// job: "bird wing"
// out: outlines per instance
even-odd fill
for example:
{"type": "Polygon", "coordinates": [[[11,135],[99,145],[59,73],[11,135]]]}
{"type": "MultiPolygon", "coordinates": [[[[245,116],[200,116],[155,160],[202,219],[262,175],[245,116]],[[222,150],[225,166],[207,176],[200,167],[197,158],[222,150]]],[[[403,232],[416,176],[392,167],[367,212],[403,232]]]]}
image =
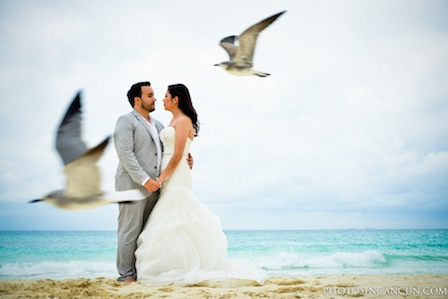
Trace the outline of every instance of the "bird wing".
{"type": "Polygon", "coordinates": [[[145,199],[146,197],[140,190],[136,189],[129,190],[112,192],[94,196],[87,197],[73,198],[64,197],[58,202],[57,206],[64,209],[69,210],[84,210],[93,209],[105,205],[109,204],[122,203],[126,204],[145,199]]]}
{"type": "Polygon", "coordinates": [[[60,124],[57,131],[56,142],[56,148],[64,164],[67,165],[87,152],[87,147],[81,138],[81,106],[80,102],[81,96],[81,92],[78,92],[65,114],[63,119],[60,124]]]}
{"type": "Polygon", "coordinates": [[[65,166],[64,170],[67,180],[67,185],[65,193],[65,196],[73,198],[89,197],[90,196],[102,194],[101,187],[101,175],[100,170],[96,163],[103,153],[109,141],[110,137],[107,137],[103,142],[88,151],[83,155],[65,166]]]}
{"type": "Polygon", "coordinates": [[[233,60],[237,66],[248,67],[252,67],[253,63],[253,58],[257,39],[261,31],[267,27],[286,11],[281,11],[283,12],[278,13],[259,22],[245,30],[238,38],[239,46],[233,60]]]}
{"type": "Polygon", "coordinates": [[[229,56],[230,60],[234,60],[233,59],[237,51],[237,46],[235,46],[235,42],[237,39],[237,37],[233,35],[234,36],[229,36],[225,38],[224,38],[220,41],[220,45],[225,49],[229,56]]]}

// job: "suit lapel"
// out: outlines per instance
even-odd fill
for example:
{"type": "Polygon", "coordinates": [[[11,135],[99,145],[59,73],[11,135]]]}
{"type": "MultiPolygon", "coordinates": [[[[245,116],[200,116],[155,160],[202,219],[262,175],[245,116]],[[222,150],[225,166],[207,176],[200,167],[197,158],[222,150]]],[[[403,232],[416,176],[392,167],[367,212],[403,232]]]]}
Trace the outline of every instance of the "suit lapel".
{"type": "Polygon", "coordinates": [[[155,121],[155,125],[159,133],[160,133],[163,128],[163,125],[157,121],[155,121]]]}
{"type": "Polygon", "coordinates": [[[151,130],[148,123],[143,118],[137,111],[133,110],[132,113],[137,120],[138,121],[142,124],[150,136],[154,143],[156,142],[156,138],[158,143],[159,141],[151,132],[151,130]]]}
{"type": "Polygon", "coordinates": [[[161,147],[162,153],[164,150],[164,145],[161,139],[161,134],[160,134],[163,129],[164,129],[163,125],[159,122],[158,121],[154,121],[155,123],[155,125],[159,134],[159,140],[161,147]]]}

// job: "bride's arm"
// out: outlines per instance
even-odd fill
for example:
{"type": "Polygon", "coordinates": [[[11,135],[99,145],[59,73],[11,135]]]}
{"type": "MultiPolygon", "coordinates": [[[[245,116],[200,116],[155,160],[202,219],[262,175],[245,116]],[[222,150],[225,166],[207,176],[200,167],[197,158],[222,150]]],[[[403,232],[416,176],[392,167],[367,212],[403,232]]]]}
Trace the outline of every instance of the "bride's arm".
{"type": "Polygon", "coordinates": [[[186,142],[190,132],[193,128],[191,120],[187,117],[183,118],[179,118],[173,126],[175,130],[175,139],[174,152],[169,162],[164,170],[161,174],[158,179],[159,183],[162,184],[174,171],[183,157],[183,153],[185,148],[186,142]]]}

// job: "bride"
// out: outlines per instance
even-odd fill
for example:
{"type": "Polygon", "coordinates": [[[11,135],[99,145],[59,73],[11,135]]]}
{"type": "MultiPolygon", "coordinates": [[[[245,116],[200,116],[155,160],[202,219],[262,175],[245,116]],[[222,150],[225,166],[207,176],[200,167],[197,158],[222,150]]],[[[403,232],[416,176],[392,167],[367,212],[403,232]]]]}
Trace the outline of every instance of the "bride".
{"type": "Polygon", "coordinates": [[[162,186],[160,197],[143,231],[137,240],[136,265],[138,281],[150,285],[170,285],[185,286],[192,285],[225,286],[257,285],[262,283],[266,277],[266,272],[247,265],[239,265],[229,262],[227,256],[227,239],[221,228],[219,218],[203,206],[192,192],[192,180],[189,166],[185,158],[189,151],[191,145],[199,130],[199,122],[187,87],[182,84],[169,85],[164,101],[165,110],[171,111],[173,117],[169,126],[161,131],[160,135],[164,148],[162,163],[162,172],[157,180],[162,186]]]}

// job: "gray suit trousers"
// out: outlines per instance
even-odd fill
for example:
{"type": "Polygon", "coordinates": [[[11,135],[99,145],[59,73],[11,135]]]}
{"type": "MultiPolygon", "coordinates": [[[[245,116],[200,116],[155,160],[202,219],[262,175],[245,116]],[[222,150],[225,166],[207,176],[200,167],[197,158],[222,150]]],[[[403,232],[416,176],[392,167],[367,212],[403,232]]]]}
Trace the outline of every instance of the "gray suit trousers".
{"type": "Polygon", "coordinates": [[[128,278],[132,278],[136,279],[137,275],[135,265],[135,252],[137,247],[137,243],[136,241],[143,229],[147,221],[152,210],[157,202],[159,196],[159,192],[154,192],[144,200],[134,202],[126,204],[119,204],[118,231],[117,266],[120,276],[117,280],[122,281],[128,278]]]}

